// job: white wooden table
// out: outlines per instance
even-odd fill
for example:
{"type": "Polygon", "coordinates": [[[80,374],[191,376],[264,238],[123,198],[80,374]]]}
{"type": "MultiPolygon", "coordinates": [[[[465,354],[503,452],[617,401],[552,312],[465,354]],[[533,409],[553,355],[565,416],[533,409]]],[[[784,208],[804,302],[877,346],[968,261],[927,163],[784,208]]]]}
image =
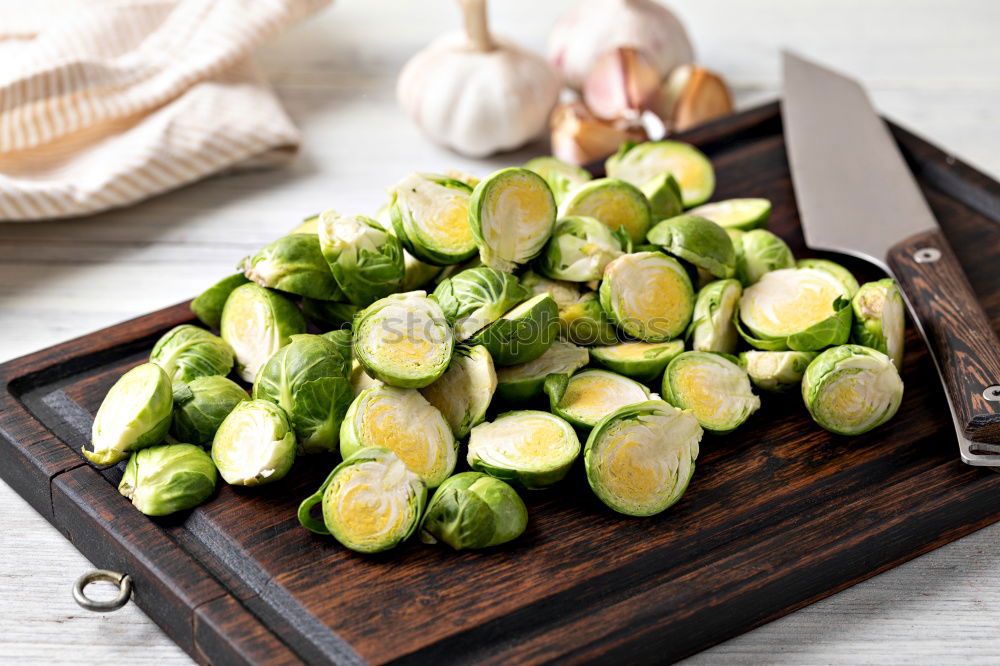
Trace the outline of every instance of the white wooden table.
{"type": "MultiPolygon", "coordinates": [[[[340,0],[332,9],[262,49],[259,60],[304,133],[305,145],[295,164],[283,170],[214,178],[131,208],[82,220],[24,225],[0,224],[0,361],[187,299],[231,269],[237,260],[288,229],[304,215],[323,208],[372,214],[383,201],[383,188],[410,171],[453,167],[477,173],[524,161],[530,150],[479,163],[463,160],[428,144],[403,116],[394,101],[394,76],[405,59],[442,30],[459,24],[454,4],[446,0],[340,0]]],[[[1000,176],[1000,4],[992,0],[817,0],[807,3],[790,0],[675,0],[672,4],[687,23],[703,63],[728,76],[742,108],[777,96],[779,46],[788,46],[863,78],[881,111],[995,176],[1000,176]]],[[[999,663],[996,629],[1000,614],[1000,525],[993,526],[690,659],[697,664],[788,663],[999,663]]],[[[191,660],[133,605],[107,616],[80,611],[69,595],[73,579],[92,566],[5,484],[0,485],[0,661],[21,664],[187,664],[191,660]]],[[[505,0],[492,3],[496,29],[540,50],[554,18],[572,1],[505,0]]]]}

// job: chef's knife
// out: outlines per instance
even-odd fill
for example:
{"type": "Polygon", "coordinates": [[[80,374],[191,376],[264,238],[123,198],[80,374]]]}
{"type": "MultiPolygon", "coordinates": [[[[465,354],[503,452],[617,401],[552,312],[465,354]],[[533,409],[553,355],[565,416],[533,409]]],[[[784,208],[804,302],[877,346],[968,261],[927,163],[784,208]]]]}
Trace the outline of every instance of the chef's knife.
{"type": "Polygon", "coordinates": [[[944,385],[957,432],[962,461],[974,465],[1000,467],[1000,342],[889,132],[857,82],[787,52],[784,56],[783,124],[792,178],[806,244],[812,248],[857,256],[877,264],[897,280],[913,318],[927,342],[944,385]]]}

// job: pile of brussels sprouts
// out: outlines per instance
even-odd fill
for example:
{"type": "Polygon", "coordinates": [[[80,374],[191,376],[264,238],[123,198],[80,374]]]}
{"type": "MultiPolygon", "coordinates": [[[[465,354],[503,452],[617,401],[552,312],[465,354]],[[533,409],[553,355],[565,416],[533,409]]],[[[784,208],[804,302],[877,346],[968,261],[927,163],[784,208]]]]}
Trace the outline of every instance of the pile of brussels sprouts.
{"type": "Polygon", "coordinates": [[[593,493],[612,510],[632,516],[653,516],[678,501],[691,481],[703,433],[729,433],[748,420],[762,404],[756,392],[800,391],[809,414],[824,429],[847,436],[868,432],[894,415],[902,397],[903,301],[892,279],[860,285],[846,268],[825,259],[795,259],[783,240],[765,229],[770,202],[751,198],[706,203],[715,188],[712,166],[702,153],[685,143],[664,141],[625,146],[606,163],[606,179],[546,156],[483,178],[412,173],[389,190],[389,201],[374,218],[325,210],[241,262],[239,273],[225,278],[192,301],[191,309],[206,327],[178,325],[155,344],[149,362],[129,370],[110,390],[95,419],[89,460],[105,466],[129,459],[119,490],[147,515],[162,515],[196,506],[214,494],[217,473],[231,485],[253,486],[281,480],[301,456],[332,453],[342,459],[315,493],[300,504],[301,525],[359,552],[386,551],[418,532],[425,542],[442,541],[455,549],[484,548],[511,541],[525,530],[529,515],[517,491],[550,488],[570,474],[579,457],[593,493]],[[250,393],[226,375],[232,374],[253,387],[250,393]],[[462,459],[472,471],[455,472],[462,459]]]}

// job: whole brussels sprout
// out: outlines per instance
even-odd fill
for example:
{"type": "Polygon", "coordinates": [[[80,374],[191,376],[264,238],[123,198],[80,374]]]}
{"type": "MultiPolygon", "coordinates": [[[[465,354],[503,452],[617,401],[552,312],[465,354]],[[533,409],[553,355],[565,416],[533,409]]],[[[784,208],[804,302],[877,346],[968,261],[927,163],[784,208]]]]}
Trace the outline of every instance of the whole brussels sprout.
{"type": "Polygon", "coordinates": [[[92,427],[92,451],[83,448],[83,455],[90,461],[99,465],[111,465],[125,459],[131,451],[161,443],[170,428],[173,404],[171,380],[161,367],[152,363],[146,363],[129,370],[110,389],[99,408],[92,427]]]}
{"type": "Polygon", "coordinates": [[[497,386],[497,378],[492,359],[485,347],[479,346],[467,347],[462,346],[456,349],[447,371],[437,381],[419,390],[425,399],[440,411],[449,424],[456,439],[463,439],[472,427],[483,421],[497,386]]]}
{"type": "Polygon", "coordinates": [[[392,451],[376,447],[367,447],[347,458],[334,469],[317,491],[300,504],[298,515],[300,523],[309,530],[319,534],[330,534],[345,547],[360,553],[375,553],[391,549],[408,539],[417,530],[426,502],[426,488],[418,476],[407,469],[401,459],[392,451]],[[320,502],[322,509],[323,521],[312,518],[311,509],[320,502]]]}
{"type": "Polygon", "coordinates": [[[457,462],[458,444],[445,417],[416,390],[382,385],[362,391],[351,405],[342,423],[340,441],[341,454],[345,459],[367,447],[381,447],[395,452],[412,472],[418,475],[429,488],[436,487],[452,474],[457,462]]]}
{"type": "Polygon", "coordinates": [[[649,204],[645,196],[637,187],[625,181],[612,178],[600,178],[589,182],[572,191],[559,207],[559,217],[588,217],[595,218],[610,229],[616,231],[623,228],[633,243],[643,243],[652,220],[649,204]]]}
{"type": "Polygon", "coordinates": [[[529,269],[521,275],[520,284],[532,295],[547,293],[552,297],[559,309],[565,308],[578,302],[582,295],[581,286],[575,283],[548,279],[529,269]]]}
{"type": "Polygon", "coordinates": [[[482,266],[462,271],[441,282],[431,296],[441,307],[448,322],[454,326],[457,342],[465,341],[475,333],[498,319],[505,313],[528,297],[528,291],[520,285],[517,277],[486,266],[482,266]]]}
{"type": "Polygon", "coordinates": [[[739,336],[734,323],[734,313],[742,295],[742,287],[739,281],[734,279],[712,281],[699,291],[695,305],[692,321],[686,334],[691,342],[691,350],[717,352],[731,354],[735,352],[739,340],[739,336]]]}
{"type": "Polygon", "coordinates": [[[625,142],[617,153],[606,160],[605,168],[609,177],[622,179],[640,187],[664,172],[672,174],[680,186],[683,204],[686,209],[707,202],[714,190],[715,180],[712,165],[705,155],[692,145],[676,141],[665,140],[640,143],[625,142]]]}
{"type": "Polygon", "coordinates": [[[344,295],[334,278],[320,248],[320,241],[316,234],[297,233],[279,238],[266,246],[244,262],[243,268],[246,277],[261,286],[316,299],[336,301],[343,300],[344,295]]]}
{"type": "Polygon", "coordinates": [[[198,506],[214,493],[217,477],[216,468],[211,458],[201,447],[185,443],[147,447],[132,454],[118,487],[119,493],[129,499],[138,510],[149,516],[163,516],[198,506]]]}
{"type": "Polygon", "coordinates": [[[199,445],[209,444],[224,419],[239,403],[250,399],[246,391],[234,382],[222,376],[206,376],[196,378],[189,383],[175,382],[173,388],[173,418],[170,433],[177,441],[199,445]]]}
{"type": "Polygon", "coordinates": [[[798,260],[795,265],[798,268],[810,268],[827,272],[844,286],[848,298],[852,298],[859,288],[859,284],[851,272],[840,264],[829,260],[823,259],[808,258],[798,260]]]}
{"type": "Polygon", "coordinates": [[[746,288],[740,300],[737,326],[741,335],[751,346],[768,351],[818,351],[828,346],[842,344],[848,340],[852,318],[850,301],[843,283],[827,272],[811,268],[773,270],[766,273],[754,284],[746,288]]]}
{"type": "Polygon", "coordinates": [[[509,542],[522,534],[527,526],[528,515],[526,506],[512,487],[501,480],[479,472],[464,472],[448,478],[435,492],[429,503],[421,525],[421,535],[423,540],[429,543],[440,540],[456,550],[485,548],[509,542]]]}
{"type": "Polygon", "coordinates": [[[289,342],[292,335],[304,333],[306,329],[305,319],[295,304],[277,292],[250,283],[237,288],[226,302],[220,329],[222,339],[228,343],[235,356],[237,372],[244,381],[253,382],[259,368],[276,351],[289,342]]]}
{"type": "Polygon", "coordinates": [[[640,187],[649,202],[652,216],[650,221],[655,222],[680,215],[683,211],[683,205],[680,187],[672,174],[664,172],[648,181],[640,187]]]}
{"type": "Polygon", "coordinates": [[[587,292],[577,303],[560,309],[559,316],[560,336],[576,344],[587,346],[596,345],[610,345],[618,342],[618,336],[614,325],[601,305],[596,292],[587,292]]]}
{"type": "Polygon", "coordinates": [[[390,190],[389,210],[392,227],[407,251],[419,260],[438,265],[456,264],[467,260],[476,254],[477,247],[469,222],[469,205],[472,188],[458,180],[435,174],[411,173],[390,190]]]}
{"type": "Polygon", "coordinates": [[[600,289],[600,304],[613,320],[629,335],[646,342],[662,342],[680,336],[688,326],[694,309],[694,291],[688,274],[678,261],[659,252],[640,252],[622,256],[608,264],[600,289]]]}
{"type": "Polygon", "coordinates": [[[707,219],[689,215],[682,215],[659,222],[647,235],[648,242],[661,247],[669,253],[707,271],[717,278],[728,278],[733,276],[736,270],[736,255],[731,238],[723,228],[707,219]]]}
{"type": "Polygon", "coordinates": [[[827,430],[836,434],[852,436],[868,432],[892,418],[898,410],[903,394],[903,383],[895,366],[886,354],[864,346],[848,344],[829,349],[820,354],[809,365],[802,379],[802,394],[804,402],[814,421],[827,430]]]}
{"type": "Polygon", "coordinates": [[[748,232],[736,234],[730,233],[736,252],[736,271],[735,276],[745,287],[754,284],[767,272],[795,267],[795,260],[787,244],[779,237],[765,229],[756,229],[748,232]]]}
{"type": "Polygon", "coordinates": [[[455,339],[440,306],[421,291],[397,294],[379,300],[358,314],[354,329],[353,349],[356,357],[369,375],[390,385],[408,388],[419,388],[431,384],[445,372],[451,359],[455,339]]]}
{"type": "Polygon", "coordinates": [[[296,449],[295,435],[287,416],[279,406],[264,400],[249,400],[238,404],[223,421],[213,439],[211,457],[223,479],[230,485],[253,486],[274,482],[286,476],[294,461],[296,449]]]}
{"type": "Polygon", "coordinates": [[[592,347],[589,351],[592,360],[608,369],[641,382],[650,382],[659,377],[669,362],[675,357],[684,351],[684,343],[681,339],[660,343],[626,342],[604,347],[592,347]]]}
{"type": "Polygon", "coordinates": [[[303,297],[300,304],[302,312],[306,318],[320,329],[335,329],[343,327],[350,327],[356,314],[361,308],[350,303],[327,301],[303,297]]]}
{"type": "Polygon", "coordinates": [[[887,278],[881,280],[864,284],[857,291],[852,300],[854,319],[852,339],[856,343],[870,347],[888,355],[897,369],[901,369],[905,336],[905,309],[902,296],[894,280],[887,278]]]}
{"type": "Polygon", "coordinates": [[[584,457],[585,470],[590,487],[601,501],[616,512],[632,516],[650,516],[661,512],[673,505],[683,496],[693,475],[703,432],[698,422],[690,412],[680,410],[660,400],[653,400],[623,407],[607,415],[593,428],[586,442],[584,457]]]}
{"type": "Polygon", "coordinates": [[[570,377],[566,375],[550,375],[545,381],[545,392],[549,395],[551,411],[576,426],[582,428],[591,428],[609,413],[623,406],[647,401],[659,396],[652,395],[646,387],[636,381],[612,372],[597,369],[582,371],[570,377]]]}
{"type": "Polygon", "coordinates": [[[528,362],[541,356],[553,342],[558,332],[558,310],[553,299],[546,293],[531,298],[510,310],[496,321],[469,338],[469,344],[486,346],[496,365],[505,366],[528,362]]]}
{"type": "Polygon", "coordinates": [[[322,252],[337,283],[347,300],[355,305],[363,307],[396,291],[401,285],[405,271],[402,247],[398,238],[384,230],[376,221],[363,216],[342,216],[329,209],[320,215],[319,239],[322,252]]]}
{"type": "Polygon", "coordinates": [[[524,401],[542,394],[545,378],[551,374],[563,374],[570,375],[587,364],[589,355],[586,349],[562,340],[555,340],[549,348],[540,357],[525,363],[500,368],[497,372],[497,395],[508,401],[524,401]]]}
{"type": "Polygon", "coordinates": [[[716,433],[727,433],[742,425],[761,405],[760,399],[752,392],[750,381],[745,370],[724,355],[706,352],[691,351],[680,354],[669,363],[664,373],[662,390],[664,399],[679,409],[690,410],[703,428],[716,433]]]}
{"type": "Polygon", "coordinates": [[[688,214],[709,219],[727,230],[732,229],[748,231],[758,228],[763,228],[767,223],[771,210],[771,204],[769,200],[762,198],[738,198],[704,204],[690,210],[688,214]]]}
{"type": "Polygon", "coordinates": [[[600,279],[607,263],[631,249],[631,242],[627,233],[623,228],[612,230],[593,217],[566,217],[559,220],[538,261],[538,269],[546,276],[552,279],[576,282],[586,282],[600,279]]]}
{"type": "Polygon", "coordinates": [[[321,337],[332,344],[343,360],[349,376],[354,361],[353,352],[353,334],[350,328],[344,328],[331,331],[321,334],[321,337]]]}
{"type": "Polygon", "coordinates": [[[562,161],[554,157],[548,156],[541,156],[532,159],[523,166],[543,177],[548,184],[555,198],[556,204],[561,203],[571,191],[591,180],[591,174],[582,168],[562,161]]]}
{"type": "Polygon", "coordinates": [[[190,307],[193,314],[206,325],[214,329],[219,330],[223,309],[226,301],[233,290],[249,281],[242,272],[224,278],[203,292],[191,302],[190,307]]]}
{"type": "Polygon", "coordinates": [[[483,264],[504,272],[510,272],[538,256],[551,234],[556,218],[556,205],[550,187],[540,175],[523,168],[514,167],[499,170],[481,181],[473,192],[470,204],[470,221],[483,264]]]}
{"type": "Polygon", "coordinates": [[[349,380],[350,364],[337,344],[320,335],[294,335],[290,343],[273,354],[258,373],[253,386],[253,399],[268,401],[280,406],[288,416],[298,441],[299,453],[306,454],[337,451],[341,422],[354,396],[349,380]]]}
{"type": "Polygon", "coordinates": [[[208,331],[193,325],[180,325],[170,330],[157,341],[150,355],[150,361],[160,366],[173,381],[189,382],[198,377],[229,374],[234,362],[233,351],[224,340],[208,331]]]}
{"type": "Polygon", "coordinates": [[[819,354],[815,352],[779,351],[747,351],[741,353],[739,357],[741,366],[745,369],[753,385],[763,390],[774,392],[786,392],[799,387],[807,366],[819,354]]]}
{"type": "Polygon", "coordinates": [[[472,469],[521,486],[528,489],[539,489],[553,485],[565,477],[581,450],[579,440],[571,425],[561,418],[547,412],[531,410],[520,410],[501,414],[493,422],[481,424],[472,429],[468,444],[468,462],[472,469]]]}

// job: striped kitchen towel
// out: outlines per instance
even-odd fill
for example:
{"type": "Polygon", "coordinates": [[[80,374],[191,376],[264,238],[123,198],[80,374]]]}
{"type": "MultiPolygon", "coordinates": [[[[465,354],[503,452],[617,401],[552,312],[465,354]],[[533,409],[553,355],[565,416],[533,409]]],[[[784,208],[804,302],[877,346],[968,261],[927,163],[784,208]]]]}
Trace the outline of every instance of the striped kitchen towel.
{"type": "Polygon", "coordinates": [[[289,24],[316,11],[330,0],[28,0],[0,3],[0,219],[25,221],[82,215],[133,203],[225,169],[280,165],[293,155],[299,143],[299,133],[250,59],[251,48],[289,24]]]}

